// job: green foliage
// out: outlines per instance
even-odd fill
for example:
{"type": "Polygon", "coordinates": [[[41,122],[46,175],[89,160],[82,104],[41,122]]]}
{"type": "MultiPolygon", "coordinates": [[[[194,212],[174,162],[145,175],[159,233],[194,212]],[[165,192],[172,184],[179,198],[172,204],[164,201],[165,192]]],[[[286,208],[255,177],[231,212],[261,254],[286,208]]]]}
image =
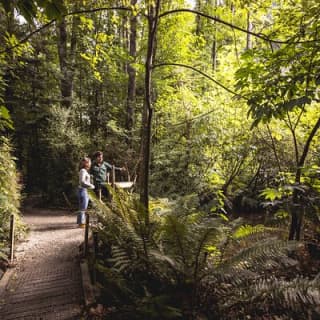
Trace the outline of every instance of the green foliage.
{"type": "MultiPolygon", "coordinates": [[[[135,195],[113,193],[113,202],[106,206],[96,203],[100,221],[98,225],[100,253],[97,269],[102,279],[103,293],[109,301],[120,307],[124,302],[134,306],[137,318],[187,318],[190,313],[206,313],[208,318],[244,318],[249,314],[253,318],[275,312],[277,301],[265,298],[277,281],[285,289],[292,284],[292,292],[279,295],[279,307],[287,317],[296,315],[290,305],[296,302],[295,292],[305,303],[305,308],[314,308],[309,293],[299,291],[298,281],[277,276],[282,267],[291,268],[295,263],[286,256],[291,245],[274,239],[281,231],[263,226],[240,226],[240,221],[231,221],[228,214],[220,214],[226,202],[238,196],[243,207],[257,209],[263,195],[267,208],[283,206],[287,213],[293,191],[298,191],[303,209],[319,217],[319,169],[307,170],[319,164],[319,136],[315,136],[302,173],[301,181],[304,185],[296,185],[294,174],[306,140],[319,116],[319,82],[318,1],[257,2],[239,1],[197,1],[199,10],[245,29],[250,17],[255,29],[274,39],[290,39],[290,43],[279,44],[252,37],[252,49],[245,50],[247,35],[218,22],[186,13],[162,16],[159,26],[153,63],[183,63],[197,68],[218,82],[209,81],[193,70],[170,66],[153,69],[152,108],[154,112],[151,165],[151,192],[153,196],[168,197],[167,204],[156,198],[149,215],[141,206],[135,195]],[[284,181],[277,178],[280,172],[289,172],[284,181]],[[250,304],[259,306],[260,315],[250,308],[250,304]],[[245,99],[229,94],[238,90],[245,99]],[[261,125],[250,131],[251,122],[261,125]],[[211,217],[200,210],[199,199],[202,206],[211,217]],[[273,239],[260,241],[271,234],[273,239]],[[273,283],[272,273],[277,279],[273,283]]],[[[63,198],[62,193],[72,194],[77,183],[77,163],[82,154],[107,147],[107,161],[127,163],[135,170],[140,158],[139,150],[141,114],[144,104],[144,68],[147,39],[146,7],[152,2],[138,2],[134,9],[137,20],[137,52],[135,57],[128,56],[131,13],[113,10],[98,11],[80,15],[79,27],[73,30],[67,15],[67,49],[77,45],[76,56],[68,57],[67,67],[74,72],[73,105],[68,111],[55,106],[61,102],[60,81],[65,75],[59,70],[56,33],[50,28],[34,34],[27,43],[6,54],[1,63],[0,89],[1,93],[0,126],[10,125],[9,110],[16,129],[17,153],[29,186],[34,183],[35,190],[45,192],[56,202],[63,198]],[[127,101],[128,63],[135,67],[136,83],[136,101],[127,101]],[[133,103],[135,123],[131,132],[124,131],[128,103],[133,103]]],[[[29,26],[10,13],[14,7],[31,23],[37,20],[38,26],[65,13],[64,4],[71,11],[130,3],[115,1],[34,1],[1,1],[8,14],[1,15],[1,37],[8,47],[16,46],[31,31],[29,26]]],[[[174,1],[161,1],[161,11],[184,7],[184,0],[174,1]]],[[[287,220],[288,216],[278,216],[278,220],[287,220]]]]}
{"type": "Polygon", "coordinates": [[[254,120],[253,126],[261,122],[269,122],[271,118],[283,119],[288,113],[298,110],[305,111],[305,106],[315,101],[318,101],[318,85],[317,76],[320,64],[319,56],[315,54],[319,49],[317,30],[319,22],[317,18],[312,17],[314,10],[319,9],[319,3],[311,1],[292,8],[289,2],[278,6],[274,6],[273,15],[274,20],[272,25],[277,27],[270,29],[270,33],[272,38],[290,39],[289,43],[276,44],[272,44],[271,48],[262,43],[250,50],[245,51],[242,56],[242,65],[236,73],[237,81],[237,86],[247,98],[251,114],[254,120]]]}
{"type": "Polygon", "coordinates": [[[1,223],[2,226],[6,225],[8,227],[9,218],[11,214],[18,216],[19,212],[20,202],[20,191],[21,187],[19,184],[19,177],[12,154],[12,149],[11,144],[7,138],[1,137],[0,143],[1,153],[0,151],[1,162],[0,160],[1,165],[0,168],[1,172],[0,177],[0,181],[1,207],[1,220],[2,222],[6,221],[6,224],[1,223]]]}
{"type": "Polygon", "coordinates": [[[21,193],[21,177],[16,168],[15,159],[12,154],[13,152],[11,142],[6,138],[0,136],[0,227],[0,258],[4,258],[8,253],[4,244],[4,240],[9,240],[10,220],[11,215],[14,215],[15,219],[15,231],[16,237],[20,237],[24,231],[24,226],[21,220],[20,215],[21,193]]]}
{"type": "Polygon", "coordinates": [[[261,192],[261,197],[262,195],[265,199],[273,201],[276,199],[281,199],[283,197],[283,193],[279,190],[271,188],[267,188],[261,192]]]}
{"type": "Polygon", "coordinates": [[[288,257],[288,252],[292,255],[298,244],[274,238],[280,230],[261,225],[253,226],[249,225],[241,226],[241,220],[231,221],[209,217],[194,209],[189,201],[185,208],[169,203],[154,205],[154,210],[148,217],[133,194],[127,194],[119,190],[112,192],[113,198],[112,203],[104,204],[94,200],[94,211],[98,216],[99,259],[98,268],[103,300],[115,305],[121,310],[120,304],[131,305],[135,313],[141,317],[149,317],[153,319],[188,319],[188,314],[203,313],[210,318],[232,319],[246,315],[254,316],[255,312],[275,314],[273,309],[279,302],[279,310],[285,315],[295,314],[294,304],[298,296],[302,297],[299,301],[305,310],[313,310],[317,302],[317,279],[311,280],[299,277],[286,280],[281,279],[281,270],[294,269],[298,261],[288,257]],[[269,294],[273,297],[279,297],[279,300],[268,299],[269,294]],[[251,308],[253,300],[257,305],[257,309],[251,308]],[[309,290],[302,289],[298,284],[302,284],[309,290]],[[274,284],[277,280],[280,285],[277,289],[274,284]]]}
{"type": "Polygon", "coordinates": [[[89,142],[87,137],[80,133],[75,123],[74,113],[70,110],[67,110],[57,106],[52,106],[48,118],[48,125],[44,132],[42,139],[43,151],[46,155],[46,164],[45,168],[46,176],[46,183],[45,190],[50,200],[51,201],[56,204],[62,203],[64,198],[63,193],[64,193],[74,199],[76,187],[78,184],[78,165],[80,160],[86,153],[89,142]]]}
{"type": "Polygon", "coordinates": [[[4,129],[13,129],[13,124],[9,113],[7,108],[3,106],[0,106],[0,132],[4,131],[4,129]]]}
{"type": "MultiPolygon", "coordinates": [[[[253,125],[257,125],[260,121],[267,122],[272,118],[283,119],[287,113],[299,109],[303,109],[306,104],[310,104],[315,96],[317,86],[309,83],[309,76],[314,77],[304,69],[298,69],[299,64],[295,60],[297,56],[305,55],[304,60],[312,59],[314,47],[307,47],[301,48],[293,47],[291,49],[285,48],[277,50],[273,53],[268,50],[255,49],[250,52],[246,52],[243,57],[246,64],[236,72],[239,80],[237,84],[238,88],[244,87],[243,93],[248,96],[248,103],[250,107],[250,112],[255,121],[253,125]]],[[[307,68],[306,64],[301,68],[307,68]]]]}
{"type": "Polygon", "coordinates": [[[319,279],[317,277],[312,280],[305,278],[298,277],[290,281],[285,280],[270,276],[271,277],[257,279],[253,280],[249,288],[245,290],[241,290],[241,284],[235,284],[229,287],[226,291],[230,293],[234,290],[235,295],[241,294],[241,299],[238,301],[229,296],[221,310],[224,314],[221,319],[232,319],[232,317],[224,312],[228,311],[233,315],[235,314],[240,318],[248,316],[257,317],[265,315],[280,319],[293,319],[301,317],[305,318],[311,315],[315,320],[319,314],[316,307],[319,302],[318,292],[319,279]]]}
{"type": "Polygon", "coordinates": [[[261,224],[259,224],[254,226],[248,225],[240,226],[235,232],[233,236],[234,236],[235,239],[247,238],[246,237],[250,236],[264,232],[269,231],[274,231],[274,229],[272,228],[267,227],[261,224]]]}
{"type": "Polygon", "coordinates": [[[61,18],[62,14],[66,13],[66,9],[63,0],[23,0],[15,1],[5,0],[1,0],[2,5],[7,12],[12,12],[13,8],[17,9],[22,16],[31,24],[36,17],[40,7],[43,11],[48,18],[48,19],[52,19],[61,18]]]}
{"type": "Polygon", "coordinates": [[[103,293],[108,299],[109,303],[122,304],[124,300],[136,306],[135,313],[142,317],[148,316],[153,319],[159,319],[159,314],[161,319],[172,319],[180,318],[180,314],[179,310],[172,300],[168,298],[169,292],[164,295],[163,286],[170,283],[170,273],[165,273],[174,261],[161,252],[155,242],[155,232],[157,228],[157,218],[153,217],[148,220],[146,213],[142,208],[140,202],[136,199],[134,195],[130,196],[119,191],[115,193],[111,190],[113,197],[113,203],[106,205],[94,200],[95,210],[99,217],[99,223],[98,227],[100,244],[101,245],[100,252],[104,253],[103,258],[105,259],[99,261],[98,270],[103,272],[102,282],[104,286],[103,293]]]}

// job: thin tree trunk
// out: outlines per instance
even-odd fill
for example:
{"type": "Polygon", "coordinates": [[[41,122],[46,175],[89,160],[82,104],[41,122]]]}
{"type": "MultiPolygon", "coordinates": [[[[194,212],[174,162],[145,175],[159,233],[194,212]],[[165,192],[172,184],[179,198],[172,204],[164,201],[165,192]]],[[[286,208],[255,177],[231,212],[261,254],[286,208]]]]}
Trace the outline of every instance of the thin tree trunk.
{"type": "MultiPolygon", "coordinates": [[[[218,22],[214,21],[214,37],[212,47],[212,63],[213,71],[215,72],[217,68],[217,34],[217,23],[218,22]]],[[[217,8],[217,0],[214,1],[215,11],[217,8]]]]}
{"type": "Polygon", "coordinates": [[[78,18],[77,16],[73,16],[72,28],[72,32],[70,42],[70,52],[68,52],[68,35],[66,19],[63,17],[57,25],[57,30],[58,40],[57,44],[61,75],[60,85],[61,97],[61,106],[65,108],[70,108],[72,104],[73,83],[74,71],[73,69],[74,65],[77,40],[76,33],[78,18]]]}
{"type": "MultiPolygon", "coordinates": [[[[201,27],[201,19],[200,15],[196,15],[196,35],[200,35],[201,27]]],[[[196,5],[196,7],[195,5],[197,11],[201,11],[201,0],[197,0],[196,5]]]]}
{"type": "Polygon", "coordinates": [[[280,161],[278,155],[278,154],[274,140],[274,139],[271,132],[270,127],[271,126],[267,125],[267,128],[269,136],[270,136],[272,149],[276,160],[279,172],[281,172],[282,171],[280,161]]]}
{"type": "MultiPolygon", "coordinates": [[[[128,130],[130,138],[132,135],[132,130],[134,126],[134,115],[136,104],[136,71],[134,67],[129,62],[127,72],[128,70],[128,81],[127,104],[127,108],[126,129],[128,130]]],[[[135,15],[131,17],[130,22],[129,48],[130,56],[134,62],[136,57],[136,53],[137,31],[137,16],[135,15]]],[[[131,6],[135,6],[138,0],[131,0],[131,6]]],[[[131,143],[131,139],[128,140],[129,144],[131,143]]]]}
{"type": "Polygon", "coordinates": [[[69,92],[70,92],[70,86],[68,82],[68,74],[67,51],[67,37],[66,22],[65,18],[61,18],[63,19],[58,23],[57,27],[58,43],[57,42],[58,48],[58,53],[60,66],[61,76],[60,84],[61,98],[61,106],[66,108],[70,107],[71,104],[69,92]]]}
{"type": "MultiPolygon", "coordinates": [[[[145,101],[143,114],[141,146],[142,156],[142,161],[140,169],[140,201],[148,212],[149,206],[149,174],[150,154],[151,134],[152,116],[153,112],[151,92],[152,88],[152,68],[156,39],[156,35],[158,23],[158,18],[160,7],[160,0],[156,0],[155,5],[151,3],[148,9],[148,45],[145,66],[145,101]]],[[[146,217],[146,224],[149,224],[149,219],[147,214],[146,217]]]]}
{"type": "MultiPolygon", "coordinates": [[[[299,198],[301,191],[295,188],[293,192],[293,200],[291,216],[291,222],[289,232],[289,240],[300,240],[302,223],[303,219],[303,213],[301,209],[299,198]]],[[[303,168],[311,143],[318,130],[320,126],[320,117],[316,123],[311,132],[306,142],[304,147],[303,152],[299,160],[297,167],[295,179],[296,186],[300,185],[301,181],[302,168],[303,168]]]]}

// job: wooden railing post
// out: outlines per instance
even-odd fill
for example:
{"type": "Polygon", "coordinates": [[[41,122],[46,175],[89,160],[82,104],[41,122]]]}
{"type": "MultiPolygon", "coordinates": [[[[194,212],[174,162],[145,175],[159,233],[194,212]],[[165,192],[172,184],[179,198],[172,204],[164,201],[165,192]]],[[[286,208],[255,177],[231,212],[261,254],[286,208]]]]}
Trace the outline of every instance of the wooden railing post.
{"type": "Polygon", "coordinates": [[[88,247],[89,231],[89,227],[90,217],[88,213],[86,213],[86,218],[85,231],[84,252],[84,257],[86,257],[88,253],[88,247]]]}
{"type": "Polygon", "coordinates": [[[115,172],[115,167],[113,164],[112,169],[112,186],[114,190],[115,188],[115,179],[116,181],[115,172]]]}
{"type": "Polygon", "coordinates": [[[14,237],[15,222],[14,215],[11,215],[10,220],[10,263],[12,263],[14,258],[14,237]]]}
{"type": "MultiPolygon", "coordinates": [[[[97,231],[93,231],[92,235],[93,241],[93,250],[94,248],[93,257],[93,265],[95,265],[97,259],[98,251],[98,246],[99,248],[98,241],[98,233],[97,231]]],[[[92,281],[94,285],[96,282],[96,269],[94,266],[92,276],[92,281]]]]}

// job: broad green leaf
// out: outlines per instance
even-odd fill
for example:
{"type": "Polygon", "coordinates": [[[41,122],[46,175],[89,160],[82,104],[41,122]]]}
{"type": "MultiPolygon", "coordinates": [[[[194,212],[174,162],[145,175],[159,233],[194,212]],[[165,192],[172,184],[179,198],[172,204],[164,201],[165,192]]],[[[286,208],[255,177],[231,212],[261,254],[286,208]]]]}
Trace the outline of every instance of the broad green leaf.
{"type": "Polygon", "coordinates": [[[267,200],[275,201],[273,200],[277,199],[281,199],[282,197],[282,192],[277,189],[273,188],[266,188],[259,194],[262,196],[267,200]]]}

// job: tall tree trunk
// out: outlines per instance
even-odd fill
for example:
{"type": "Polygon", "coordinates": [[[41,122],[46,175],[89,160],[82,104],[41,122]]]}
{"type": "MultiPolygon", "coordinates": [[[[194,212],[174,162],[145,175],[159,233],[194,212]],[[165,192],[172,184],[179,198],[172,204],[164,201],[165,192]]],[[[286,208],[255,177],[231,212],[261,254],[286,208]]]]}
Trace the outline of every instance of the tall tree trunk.
{"type": "MultiPolygon", "coordinates": [[[[127,72],[128,70],[128,81],[127,104],[127,108],[126,129],[128,130],[130,138],[132,135],[132,130],[134,126],[134,115],[136,104],[136,71],[131,62],[130,64],[129,62],[127,72]]],[[[129,53],[134,63],[135,62],[136,54],[137,30],[137,16],[135,15],[131,17],[130,22],[129,48],[129,53]]],[[[135,6],[138,0],[131,0],[131,6],[135,6]]],[[[129,139],[128,143],[131,144],[131,139],[129,139]]]]}
{"type": "MultiPolygon", "coordinates": [[[[156,0],[155,4],[151,3],[148,8],[148,45],[145,66],[145,99],[143,115],[141,144],[141,156],[142,162],[140,168],[140,201],[148,212],[149,206],[149,174],[150,154],[151,134],[152,116],[153,112],[151,92],[152,88],[152,69],[153,59],[155,54],[154,50],[155,50],[156,37],[158,22],[158,18],[160,7],[160,0],[156,0]]],[[[149,225],[148,214],[146,223],[149,225]]]]}
{"type": "MultiPolygon", "coordinates": [[[[213,22],[214,26],[214,35],[212,47],[212,63],[213,71],[215,72],[217,68],[217,22],[215,21],[213,22]]],[[[214,9],[216,13],[217,5],[217,0],[215,0],[214,3],[214,9]]],[[[215,16],[216,18],[216,15],[215,16]]]]}
{"type": "Polygon", "coordinates": [[[212,46],[212,67],[214,72],[216,71],[217,67],[217,44],[216,31],[215,29],[215,33],[212,46]]]}
{"type": "Polygon", "coordinates": [[[57,24],[58,53],[60,66],[61,76],[60,84],[61,98],[61,107],[70,107],[71,103],[70,89],[70,85],[68,79],[67,45],[67,37],[66,22],[65,18],[61,18],[63,19],[57,24]]]}
{"type": "MultiPolygon", "coordinates": [[[[196,35],[200,35],[201,29],[202,28],[201,25],[201,17],[200,15],[196,15],[196,35]]],[[[196,3],[195,7],[197,11],[201,11],[202,7],[202,0],[197,0],[196,3]]]]}
{"type": "Polygon", "coordinates": [[[74,67],[77,38],[76,37],[76,30],[78,22],[78,17],[73,15],[72,28],[72,32],[70,42],[70,52],[68,52],[68,35],[66,19],[63,17],[61,21],[57,25],[57,30],[58,40],[57,44],[61,75],[60,85],[61,97],[61,106],[65,108],[70,108],[72,104],[73,81],[74,73],[74,67]]]}

